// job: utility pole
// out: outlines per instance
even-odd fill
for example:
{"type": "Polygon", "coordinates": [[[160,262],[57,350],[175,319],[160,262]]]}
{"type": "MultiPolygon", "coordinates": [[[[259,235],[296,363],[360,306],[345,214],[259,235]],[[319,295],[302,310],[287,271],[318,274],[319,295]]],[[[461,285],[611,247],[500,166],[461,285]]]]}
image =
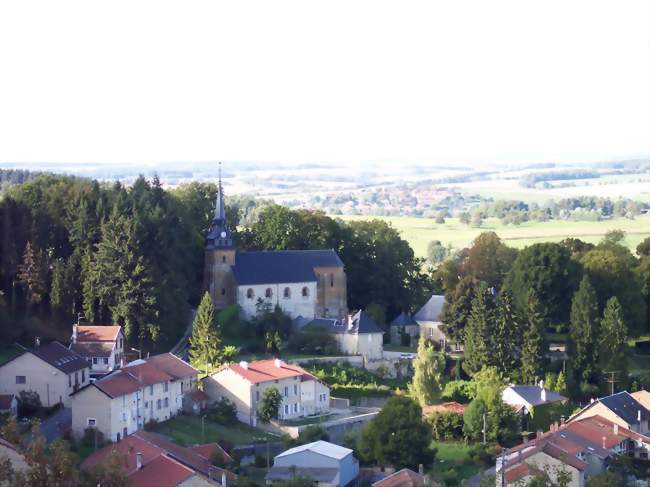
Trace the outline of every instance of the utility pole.
{"type": "Polygon", "coordinates": [[[482,431],[483,435],[483,443],[485,446],[486,442],[486,428],[487,430],[486,419],[487,413],[484,412],[483,415],[483,427],[482,431]]]}
{"type": "Polygon", "coordinates": [[[603,371],[604,374],[610,374],[610,378],[605,381],[611,384],[611,392],[612,396],[615,392],[615,388],[614,387],[615,383],[619,382],[619,380],[615,379],[616,374],[617,374],[621,371],[603,371]]]}

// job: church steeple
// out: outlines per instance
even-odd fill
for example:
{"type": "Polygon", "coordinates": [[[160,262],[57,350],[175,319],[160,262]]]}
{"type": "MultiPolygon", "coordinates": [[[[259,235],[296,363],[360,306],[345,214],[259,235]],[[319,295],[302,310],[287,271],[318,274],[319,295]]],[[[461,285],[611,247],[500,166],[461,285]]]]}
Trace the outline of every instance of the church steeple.
{"type": "Polygon", "coordinates": [[[230,230],[227,225],[225,208],[224,195],[221,176],[221,163],[219,163],[219,175],[218,184],[215,207],[215,213],[207,239],[207,249],[227,248],[232,247],[232,235],[230,230]]]}

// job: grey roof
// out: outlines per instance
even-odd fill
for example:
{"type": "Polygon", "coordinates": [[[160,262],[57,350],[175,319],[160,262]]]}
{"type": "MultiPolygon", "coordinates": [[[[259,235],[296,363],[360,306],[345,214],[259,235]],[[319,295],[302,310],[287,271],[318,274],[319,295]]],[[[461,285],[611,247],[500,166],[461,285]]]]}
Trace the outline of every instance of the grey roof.
{"type": "Polygon", "coordinates": [[[425,305],[415,314],[413,318],[417,321],[440,321],[439,318],[445,299],[444,295],[432,295],[425,305]]]}
{"type": "Polygon", "coordinates": [[[509,387],[531,405],[535,406],[567,400],[567,398],[555,392],[548,389],[544,389],[546,392],[546,401],[543,401],[541,396],[542,390],[539,386],[531,385],[513,385],[509,387]]]}
{"type": "Polygon", "coordinates": [[[339,472],[338,468],[320,468],[300,467],[296,466],[296,468],[288,467],[283,467],[273,466],[265,476],[265,480],[276,481],[284,481],[289,480],[297,476],[305,477],[317,482],[329,483],[333,482],[339,472]]]}
{"type": "Polygon", "coordinates": [[[360,333],[383,333],[383,331],[365,311],[360,310],[351,318],[352,324],[351,328],[351,332],[360,333]]]}
{"type": "Polygon", "coordinates": [[[235,264],[232,268],[237,285],[273,284],[310,282],[317,281],[314,271],[315,267],[343,267],[343,263],[333,249],[327,250],[300,250],[236,252],[235,264]]]}
{"type": "Polygon", "coordinates": [[[604,405],[629,424],[634,424],[638,423],[638,418],[639,410],[641,413],[641,420],[645,421],[650,419],[650,412],[646,408],[627,392],[623,391],[616,394],[601,398],[598,401],[604,405]]]}
{"type": "Polygon", "coordinates": [[[406,312],[402,312],[391,322],[390,326],[394,326],[398,327],[400,326],[417,325],[417,323],[410,315],[405,313],[406,312]]]}
{"type": "Polygon", "coordinates": [[[333,458],[338,459],[342,459],[353,452],[351,449],[332,443],[323,440],[319,440],[314,442],[298,446],[285,451],[276,456],[276,458],[285,457],[297,453],[305,451],[309,451],[333,458]]]}
{"type": "Polygon", "coordinates": [[[67,348],[55,340],[54,342],[29,349],[28,351],[56,368],[67,374],[76,371],[89,367],[89,363],[77,353],[67,348]]]}
{"type": "Polygon", "coordinates": [[[308,327],[320,327],[331,333],[348,333],[353,334],[376,333],[383,333],[383,331],[372,319],[365,311],[360,311],[350,317],[350,324],[340,320],[332,318],[315,318],[302,327],[304,328],[308,327]]]}

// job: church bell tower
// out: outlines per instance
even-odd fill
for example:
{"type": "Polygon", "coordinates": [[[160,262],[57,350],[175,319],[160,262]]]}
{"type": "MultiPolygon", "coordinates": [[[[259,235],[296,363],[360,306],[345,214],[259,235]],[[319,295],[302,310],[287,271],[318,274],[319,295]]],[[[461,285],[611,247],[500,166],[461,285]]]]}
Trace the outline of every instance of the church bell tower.
{"type": "Polygon", "coordinates": [[[221,178],[221,165],[219,165],[219,174],[218,187],[214,215],[206,241],[204,275],[204,288],[209,291],[216,309],[221,309],[236,302],[236,289],[232,269],[235,264],[236,251],[233,245],[232,233],[227,224],[223,190],[221,178]]]}

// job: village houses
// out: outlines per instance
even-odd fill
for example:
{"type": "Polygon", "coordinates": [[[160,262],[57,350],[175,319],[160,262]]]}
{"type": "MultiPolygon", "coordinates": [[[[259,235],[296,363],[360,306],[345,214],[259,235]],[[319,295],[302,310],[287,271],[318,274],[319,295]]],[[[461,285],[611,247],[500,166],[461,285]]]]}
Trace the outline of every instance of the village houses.
{"type": "Polygon", "coordinates": [[[86,428],[94,428],[103,434],[106,439],[117,441],[136,431],[143,429],[145,424],[151,421],[165,421],[178,414],[183,409],[183,397],[193,391],[197,384],[197,370],[168,352],[145,360],[136,360],[77,391],[72,397],[72,434],[77,437],[82,437],[86,428]]]}
{"type": "Polygon", "coordinates": [[[124,358],[124,346],[125,340],[121,325],[84,325],[74,324],[71,339],[70,349],[89,361],[91,376],[95,377],[103,375],[120,367],[124,358]]]}
{"type": "Polygon", "coordinates": [[[265,389],[276,387],[282,396],[282,403],[278,412],[278,419],[284,420],[329,412],[330,405],[330,393],[329,388],[299,366],[288,364],[279,359],[248,362],[243,361],[226,367],[203,380],[203,389],[213,403],[224,398],[234,403],[237,409],[238,420],[253,426],[257,426],[257,411],[265,389]]]}
{"type": "Polygon", "coordinates": [[[81,356],[56,341],[41,346],[37,339],[36,345],[0,366],[0,393],[7,394],[19,395],[21,391],[32,391],[37,393],[43,406],[49,407],[61,402],[66,407],[70,407],[71,401],[71,394],[87,385],[90,379],[90,370],[88,362],[81,356]]]}

